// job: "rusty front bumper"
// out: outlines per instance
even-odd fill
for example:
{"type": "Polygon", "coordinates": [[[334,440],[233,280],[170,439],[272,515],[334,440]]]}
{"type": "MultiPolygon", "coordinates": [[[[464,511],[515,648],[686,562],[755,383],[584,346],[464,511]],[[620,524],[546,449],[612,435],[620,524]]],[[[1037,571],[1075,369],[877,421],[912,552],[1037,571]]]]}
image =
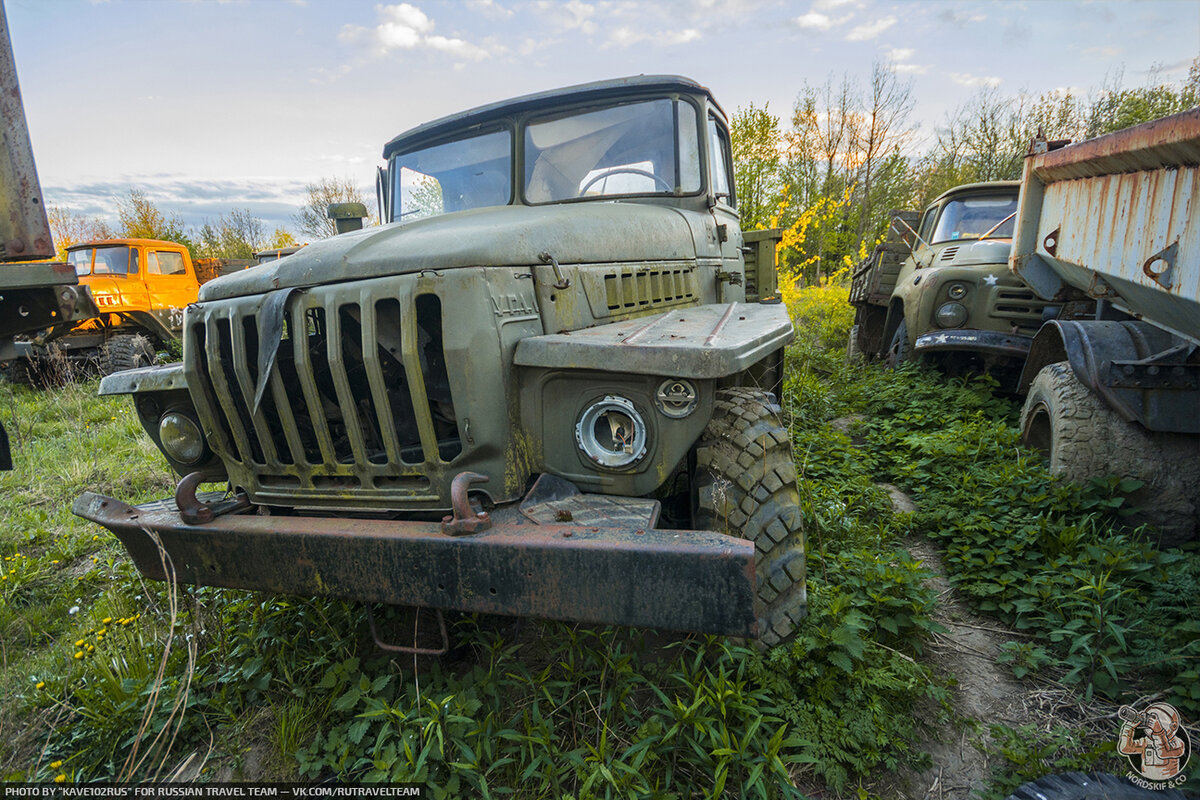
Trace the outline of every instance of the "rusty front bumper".
{"type": "Polygon", "coordinates": [[[494,512],[491,528],[467,535],[448,535],[440,523],[231,513],[201,524],[185,524],[172,501],[162,501],[135,506],[87,492],[75,500],[73,513],[106,527],[123,542],[138,569],[150,579],[167,579],[156,540],[161,542],[179,582],[310,596],[318,595],[400,605],[648,627],[755,638],[759,634],[752,602],[756,592],[753,543],[714,532],[534,522],[511,510],[494,512]]]}

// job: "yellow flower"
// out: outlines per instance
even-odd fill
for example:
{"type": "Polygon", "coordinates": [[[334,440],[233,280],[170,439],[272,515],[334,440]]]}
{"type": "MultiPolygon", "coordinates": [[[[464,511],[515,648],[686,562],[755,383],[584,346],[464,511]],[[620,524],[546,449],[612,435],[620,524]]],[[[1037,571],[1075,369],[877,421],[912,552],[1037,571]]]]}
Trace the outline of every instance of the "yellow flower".
{"type": "Polygon", "coordinates": [[[61,773],[54,778],[54,783],[62,783],[66,781],[66,775],[61,773]]]}
{"type": "Polygon", "coordinates": [[[72,656],[76,659],[82,659],[84,655],[83,651],[78,651],[72,656]]]}
{"type": "Polygon", "coordinates": [[[94,541],[98,541],[100,537],[98,536],[100,535],[93,535],[92,540],[94,541]]]}
{"type": "Polygon", "coordinates": [[[0,581],[5,581],[9,578],[8,577],[7,575],[3,575],[1,576],[0,577],[0,581]]]}
{"type": "Polygon", "coordinates": [[[104,625],[108,625],[109,624],[113,621],[111,617],[107,617],[102,620],[102,624],[104,625]]]}
{"type": "Polygon", "coordinates": [[[58,564],[61,562],[58,560],[52,560],[51,564],[58,564]]]}
{"type": "MultiPolygon", "coordinates": [[[[107,629],[106,627],[98,630],[96,633],[101,636],[107,633],[107,629]]],[[[109,621],[111,620],[105,620],[107,621],[105,622],[109,621]]]]}
{"type": "Polygon", "coordinates": [[[87,650],[89,653],[94,652],[95,648],[94,645],[89,645],[87,646],[87,650]]]}
{"type": "Polygon", "coordinates": [[[58,761],[51,762],[50,767],[53,769],[57,769],[61,767],[64,762],[60,760],[56,760],[58,761]]]}
{"type": "Polygon", "coordinates": [[[85,643],[86,642],[82,639],[75,641],[75,646],[78,647],[82,647],[85,643]]]}
{"type": "Polygon", "coordinates": [[[39,690],[44,689],[46,685],[44,681],[41,681],[37,683],[35,688],[39,690]]]}

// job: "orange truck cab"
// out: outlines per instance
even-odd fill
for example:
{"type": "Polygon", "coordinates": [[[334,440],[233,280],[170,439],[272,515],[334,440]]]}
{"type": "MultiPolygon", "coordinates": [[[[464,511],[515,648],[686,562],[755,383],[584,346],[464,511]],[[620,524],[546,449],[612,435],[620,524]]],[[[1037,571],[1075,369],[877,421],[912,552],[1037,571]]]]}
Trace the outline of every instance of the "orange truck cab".
{"type": "Polygon", "coordinates": [[[67,248],[67,262],[73,266],[80,284],[87,287],[100,312],[99,316],[73,323],[56,326],[25,342],[18,343],[18,355],[34,361],[51,356],[61,356],[72,362],[82,361],[97,364],[103,374],[149,365],[158,351],[181,337],[185,307],[197,300],[199,284],[194,266],[186,248],[174,242],[148,239],[109,239],[83,243],[67,248]]]}

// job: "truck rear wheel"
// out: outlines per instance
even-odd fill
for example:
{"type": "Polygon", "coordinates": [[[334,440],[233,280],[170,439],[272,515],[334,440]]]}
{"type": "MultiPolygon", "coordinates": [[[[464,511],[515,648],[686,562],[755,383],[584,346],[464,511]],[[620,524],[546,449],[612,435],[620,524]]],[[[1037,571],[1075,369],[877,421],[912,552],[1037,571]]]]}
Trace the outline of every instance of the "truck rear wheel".
{"type": "Polygon", "coordinates": [[[758,593],[755,604],[762,644],[771,646],[791,641],[806,610],[804,534],[799,507],[799,495],[789,433],[780,420],[780,409],[771,393],[751,388],[730,388],[717,391],[713,415],[696,450],[694,525],[752,540],[755,544],[758,593]]]}
{"type": "Polygon", "coordinates": [[[120,334],[112,337],[101,347],[99,363],[101,374],[106,375],[122,371],[151,365],[155,357],[155,351],[149,340],[143,335],[120,334]]]}
{"type": "Polygon", "coordinates": [[[1137,479],[1145,485],[1131,496],[1133,504],[1142,508],[1142,517],[1160,529],[1162,546],[1171,546],[1195,537],[1197,497],[1200,493],[1200,438],[1194,435],[1155,433],[1121,417],[1078,380],[1067,361],[1046,365],[1032,381],[1021,415],[1020,427],[1023,443],[1041,452],[1047,459],[1051,473],[1083,485],[1093,478],[1115,475],[1137,479]]]}

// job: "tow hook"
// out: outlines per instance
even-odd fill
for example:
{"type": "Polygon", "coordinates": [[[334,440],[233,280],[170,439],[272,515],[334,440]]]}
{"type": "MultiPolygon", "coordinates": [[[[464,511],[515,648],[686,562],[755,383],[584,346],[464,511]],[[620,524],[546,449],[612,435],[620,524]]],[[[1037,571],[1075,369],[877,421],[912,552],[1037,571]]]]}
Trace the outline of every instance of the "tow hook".
{"type": "Polygon", "coordinates": [[[251,505],[247,496],[242,494],[210,504],[204,503],[197,498],[196,491],[203,479],[202,472],[193,472],[184,477],[177,486],[175,497],[176,506],[184,523],[194,525],[210,522],[218,516],[248,509],[251,505]]]}
{"type": "Polygon", "coordinates": [[[442,533],[453,536],[478,533],[492,527],[490,516],[486,511],[475,512],[470,503],[468,489],[471,484],[487,482],[489,477],[473,472],[461,472],[451,482],[451,496],[453,516],[444,516],[442,523],[442,533]]]}

